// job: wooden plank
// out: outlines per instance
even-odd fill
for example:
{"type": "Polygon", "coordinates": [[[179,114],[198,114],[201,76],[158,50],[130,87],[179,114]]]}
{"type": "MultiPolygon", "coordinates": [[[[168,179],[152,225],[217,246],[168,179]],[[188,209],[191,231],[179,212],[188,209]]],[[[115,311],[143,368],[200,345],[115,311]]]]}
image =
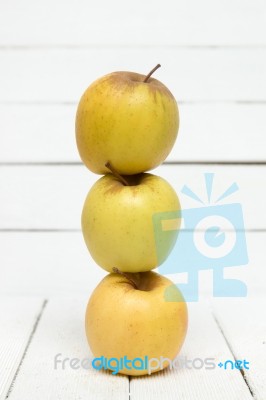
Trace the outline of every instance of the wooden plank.
{"type": "MultiPolygon", "coordinates": [[[[172,151],[166,161],[265,161],[264,139],[265,135],[264,123],[266,111],[266,104],[179,104],[181,124],[178,139],[172,151]]],[[[0,162],[80,162],[75,141],[74,126],[76,105],[32,105],[0,104],[0,162]]]]}
{"type": "Polygon", "coordinates": [[[180,354],[180,360],[190,360],[189,369],[181,366],[177,369],[169,369],[154,375],[130,379],[130,388],[131,400],[150,400],[166,398],[169,400],[200,400],[213,399],[217,400],[232,399],[236,400],[253,399],[245,382],[239,370],[225,371],[219,368],[217,364],[221,361],[234,358],[226,343],[210,312],[207,308],[201,307],[199,303],[194,306],[190,305],[189,312],[189,326],[186,340],[180,354]],[[202,364],[198,359],[195,363],[196,368],[191,368],[193,361],[197,358],[204,360],[207,358],[214,358],[215,369],[198,368],[202,364]]]}
{"type": "Polygon", "coordinates": [[[0,162],[8,162],[12,161],[25,162],[45,162],[49,161],[56,162],[75,161],[80,161],[76,147],[74,126],[75,118],[76,106],[44,105],[6,105],[2,104],[0,107],[0,133],[0,162]]]}
{"type": "Polygon", "coordinates": [[[129,70],[146,73],[160,61],[162,67],[155,76],[167,85],[179,101],[266,101],[266,48],[252,49],[207,49],[188,48],[190,49],[160,47],[136,48],[92,47],[87,49],[72,49],[20,50],[0,50],[0,63],[1,67],[0,82],[0,102],[77,102],[88,85],[97,78],[107,73],[118,70],[129,70]]]}
{"type": "MultiPolygon", "coordinates": [[[[106,274],[104,270],[98,267],[91,257],[85,245],[81,232],[0,232],[0,241],[1,245],[0,262],[2,273],[0,281],[0,291],[3,295],[22,296],[28,295],[59,296],[69,295],[73,296],[80,295],[89,296],[95,287],[106,274]]],[[[239,279],[246,283],[249,297],[265,294],[266,270],[266,254],[265,250],[266,232],[246,232],[247,247],[249,259],[248,265],[223,269],[226,278],[239,279]]],[[[199,271],[199,291],[200,299],[208,299],[213,297],[212,293],[213,283],[212,271],[199,271]]],[[[184,281],[185,274],[170,274],[168,277],[176,283],[184,281]]]]}
{"type": "Polygon", "coordinates": [[[106,274],[106,271],[98,267],[91,257],[83,240],[81,232],[0,232],[0,239],[1,246],[0,259],[0,263],[3,273],[0,282],[0,293],[7,295],[26,295],[61,296],[66,295],[70,296],[81,295],[89,296],[95,287],[106,274]]]}
{"type": "Polygon", "coordinates": [[[104,399],[117,400],[128,400],[129,384],[127,377],[115,376],[107,372],[100,372],[93,369],[89,363],[90,368],[81,368],[81,362],[85,359],[92,359],[85,337],[84,322],[84,317],[87,298],[71,297],[55,298],[49,301],[21,368],[20,372],[14,383],[14,387],[8,399],[13,400],[24,398],[30,400],[43,399],[61,399],[100,400],[104,399]],[[64,367],[60,363],[55,366],[55,357],[58,353],[61,360],[67,358],[71,359],[78,358],[79,362],[77,369],[73,369],[67,361],[64,367]]]}
{"type": "Polygon", "coordinates": [[[244,301],[238,301],[230,302],[230,306],[225,302],[214,303],[214,312],[219,324],[220,325],[236,359],[241,360],[245,360],[249,362],[249,369],[243,369],[245,378],[254,396],[258,400],[264,400],[266,396],[265,362],[266,356],[266,330],[265,313],[266,301],[264,292],[264,296],[256,299],[252,299],[248,298],[244,301]]]}
{"type": "Polygon", "coordinates": [[[142,2],[141,0],[135,0],[134,7],[128,8],[122,0],[115,0],[111,2],[104,0],[94,2],[82,0],[78,2],[58,0],[55,4],[50,0],[42,4],[38,4],[32,0],[25,0],[23,7],[18,0],[10,2],[2,2],[0,18],[0,45],[7,45],[85,45],[90,44],[99,45],[106,44],[129,45],[152,45],[156,44],[165,45],[230,45],[265,44],[265,2],[261,0],[255,0],[251,2],[242,2],[238,0],[224,0],[221,4],[220,0],[203,0],[199,3],[195,0],[188,0],[184,2],[176,2],[167,0],[162,3],[158,0],[142,2]]]}
{"type": "MultiPolygon", "coordinates": [[[[84,166],[79,165],[75,166],[1,166],[0,171],[0,229],[80,229],[80,216],[85,198],[92,184],[99,179],[99,175],[92,174],[84,166]]],[[[194,165],[163,165],[155,169],[154,173],[165,178],[175,189],[179,193],[183,209],[199,207],[201,204],[180,193],[184,185],[190,186],[202,199],[204,203],[208,203],[203,173],[212,172],[216,174],[213,187],[212,202],[216,200],[233,182],[237,182],[240,190],[218,204],[236,203],[240,202],[243,208],[245,227],[249,229],[265,229],[266,225],[265,202],[266,166],[230,166],[222,165],[218,166],[194,165]]]]}
{"type": "MultiPolygon", "coordinates": [[[[42,312],[43,299],[35,297],[17,297],[2,296],[2,290],[0,290],[1,294],[0,301],[0,371],[0,400],[4,400],[12,383],[13,379],[17,372],[31,338],[32,333],[42,312]]],[[[3,277],[1,276],[1,282],[3,277]]]]}

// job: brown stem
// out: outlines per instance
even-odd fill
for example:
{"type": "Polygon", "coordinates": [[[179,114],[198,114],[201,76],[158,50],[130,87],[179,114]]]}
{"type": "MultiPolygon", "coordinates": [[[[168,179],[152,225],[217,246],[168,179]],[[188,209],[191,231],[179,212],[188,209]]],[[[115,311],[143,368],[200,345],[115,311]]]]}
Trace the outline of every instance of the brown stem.
{"type": "Polygon", "coordinates": [[[148,74],[145,78],[143,82],[146,83],[154,72],[159,68],[162,66],[159,64],[157,64],[148,74]]]}
{"type": "Polygon", "coordinates": [[[116,178],[118,178],[118,179],[123,185],[128,186],[129,186],[129,183],[116,171],[109,161],[105,164],[105,167],[109,169],[116,178]]]}
{"type": "Polygon", "coordinates": [[[112,269],[114,273],[117,273],[121,275],[127,279],[133,286],[137,291],[138,287],[137,287],[136,283],[128,276],[129,275],[119,270],[119,269],[115,267],[112,269]]]}

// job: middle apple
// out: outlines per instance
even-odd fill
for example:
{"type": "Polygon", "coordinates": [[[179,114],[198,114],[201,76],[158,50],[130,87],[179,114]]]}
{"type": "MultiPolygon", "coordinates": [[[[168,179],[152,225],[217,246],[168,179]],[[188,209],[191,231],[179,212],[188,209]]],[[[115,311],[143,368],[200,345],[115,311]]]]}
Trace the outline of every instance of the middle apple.
{"type": "MultiPolygon", "coordinates": [[[[112,174],[105,175],[96,182],[88,193],[82,212],[82,231],[88,249],[96,263],[104,269],[111,273],[115,267],[124,272],[142,272],[152,270],[158,266],[158,261],[153,222],[153,216],[157,213],[180,211],[180,203],[176,193],[169,183],[162,178],[148,173],[142,173],[137,175],[125,177],[121,180],[112,174]]],[[[167,238],[164,248],[163,257],[160,257],[160,264],[164,261],[171,251],[175,243],[180,225],[180,219],[176,221],[175,228],[167,238]]]]}

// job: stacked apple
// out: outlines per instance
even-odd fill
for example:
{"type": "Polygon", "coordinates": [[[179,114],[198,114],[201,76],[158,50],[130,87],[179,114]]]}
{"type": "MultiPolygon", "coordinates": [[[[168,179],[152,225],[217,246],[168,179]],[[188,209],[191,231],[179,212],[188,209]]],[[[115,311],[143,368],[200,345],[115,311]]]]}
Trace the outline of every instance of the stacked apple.
{"type": "MultiPolygon", "coordinates": [[[[86,334],[91,349],[95,357],[139,359],[159,359],[163,357],[167,359],[162,366],[154,369],[155,371],[167,366],[179,351],[185,338],[187,326],[187,308],[181,293],[171,281],[160,275],[150,271],[158,266],[158,262],[153,223],[153,215],[157,213],[180,210],[179,200],[173,188],[162,178],[144,172],[154,168],[163,162],[174,145],[179,127],[179,116],[177,104],[173,96],[166,86],[150,76],[161,65],[157,65],[147,76],[130,72],[115,72],[98,79],[85,91],[79,103],[76,118],[76,135],[77,145],[82,161],[93,173],[106,174],[93,185],[86,198],[82,214],[82,230],[87,247],[96,263],[110,273],[100,283],[93,292],[88,304],[86,314],[86,334]],[[172,291],[171,301],[166,301],[165,292],[170,286],[172,291]]],[[[130,375],[140,375],[147,374],[147,368],[137,369],[122,368],[119,372],[130,375]]],[[[178,232],[177,231],[164,246],[164,260],[169,255],[178,232]]]]}

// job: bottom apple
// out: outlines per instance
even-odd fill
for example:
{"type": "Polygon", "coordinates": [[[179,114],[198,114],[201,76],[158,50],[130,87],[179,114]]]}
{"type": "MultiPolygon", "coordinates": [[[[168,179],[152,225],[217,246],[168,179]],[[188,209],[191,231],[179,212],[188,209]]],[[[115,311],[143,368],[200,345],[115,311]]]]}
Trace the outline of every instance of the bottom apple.
{"type": "Polygon", "coordinates": [[[186,304],[181,293],[170,280],[154,272],[143,272],[134,274],[126,273],[112,273],[106,276],[95,289],[87,305],[85,325],[88,342],[94,356],[104,368],[128,375],[143,375],[155,372],[168,366],[171,360],[173,360],[180,350],[186,335],[188,319],[186,304]],[[147,367],[147,360],[153,364],[152,368],[147,367]],[[156,360],[165,360],[159,364],[156,360]],[[118,360],[120,363],[118,368],[118,360]]]}

